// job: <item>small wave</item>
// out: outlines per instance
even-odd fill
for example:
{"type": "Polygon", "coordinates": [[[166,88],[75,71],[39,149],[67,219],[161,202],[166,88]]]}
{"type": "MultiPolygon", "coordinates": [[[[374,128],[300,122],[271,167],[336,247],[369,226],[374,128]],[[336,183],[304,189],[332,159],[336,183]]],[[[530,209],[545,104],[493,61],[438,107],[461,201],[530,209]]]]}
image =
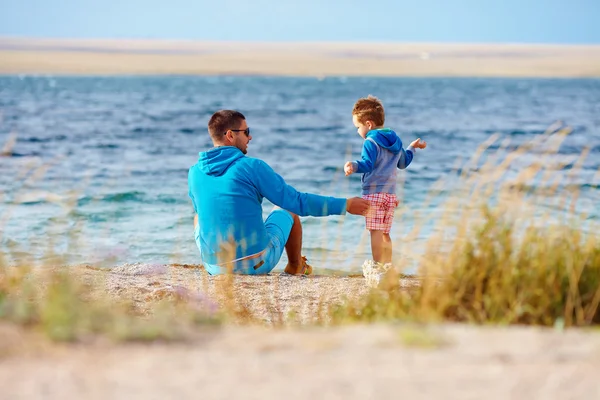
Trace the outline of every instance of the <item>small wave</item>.
{"type": "Polygon", "coordinates": [[[160,202],[166,204],[178,204],[187,203],[187,198],[183,197],[173,197],[166,195],[159,195],[157,199],[160,202]]]}
{"type": "Polygon", "coordinates": [[[292,132],[323,132],[339,130],[344,128],[343,126],[339,125],[330,125],[332,126],[312,127],[299,127],[292,130],[292,132]]]}
{"type": "MultiPolygon", "coordinates": [[[[202,113],[195,109],[182,109],[177,111],[166,111],[159,114],[150,114],[146,113],[145,116],[153,122],[171,122],[176,119],[184,117],[190,117],[197,118],[202,116],[202,113]]],[[[207,111],[208,115],[212,115],[212,112],[208,113],[207,111]]]]}
{"type": "Polygon", "coordinates": [[[131,212],[117,209],[113,210],[107,212],[94,210],[90,212],[85,212],[75,209],[69,213],[69,217],[73,220],[85,221],[91,223],[102,223],[114,221],[131,215],[131,212]]]}
{"type": "Polygon", "coordinates": [[[187,128],[182,128],[178,130],[180,131],[179,132],[186,134],[192,134],[199,133],[199,129],[187,128]]]}
{"type": "Polygon", "coordinates": [[[297,109],[295,110],[278,110],[277,109],[276,114],[283,116],[301,115],[318,114],[317,110],[313,109],[297,109]]]}
{"type": "Polygon", "coordinates": [[[494,130],[488,129],[483,132],[487,135],[499,134],[504,135],[514,136],[533,135],[540,135],[545,133],[545,131],[543,130],[523,130],[519,129],[507,130],[506,129],[502,130],[494,130]]]}
{"type": "Polygon", "coordinates": [[[288,151],[289,150],[295,152],[297,156],[303,152],[310,152],[314,150],[313,147],[300,145],[290,145],[286,142],[282,141],[277,141],[272,144],[272,145],[264,147],[269,151],[276,151],[282,148],[282,147],[286,147],[288,151]]]}
{"type": "Polygon", "coordinates": [[[15,158],[28,157],[40,157],[42,153],[37,152],[25,153],[9,152],[5,152],[5,153],[0,152],[0,157],[11,157],[15,158]]]}
{"type": "Polygon", "coordinates": [[[120,148],[120,146],[116,144],[109,143],[107,144],[100,144],[92,146],[88,147],[90,148],[103,149],[115,149],[120,148]]]}
{"type": "Polygon", "coordinates": [[[140,202],[144,201],[145,194],[141,192],[137,191],[131,191],[129,192],[125,192],[106,195],[100,199],[103,201],[117,203],[122,202],[135,201],[140,202]]]}
{"type": "Polygon", "coordinates": [[[63,196],[53,193],[45,191],[39,190],[34,190],[22,193],[12,201],[6,201],[5,204],[29,205],[27,206],[49,203],[63,203],[65,199],[63,196]]]}
{"type": "Polygon", "coordinates": [[[149,196],[146,193],[138,191],[132,191],[126,192],[108,194],[100,197],[96,196],[83,196],[78,201],[78,206],[83,206],[95,201],[111,203],[139,202],[150,203],[173,204],[185,204],[187,201],[187,197],[182,195],[182,196],[177,197],[161,194],[154,198],[154,196],[149,196]]]}
{"type": "Polygon", "coordinates": [[[156,133],[160,132],[160,129],[155,128],[143,127],[137,127],[131,130],[132,133],[142,133],[149,134],[156,133]]]}
{"type": "Polygon", "coordinates": [[[314,253],[334,253],[336,252],[328,248],[316,246],[313,247],[309,246],[305,246],[304,245],[303,250],[310,251],[314,253]]]}
{"type": "Polygon", "coordinates": [[[149,176],[159,177],[167,176],[171,176],[186,177],[189,172],[189,168],[173,168],[171,169],[165,168],[158,171],[154,170],[141,169],[130,171],[130,176],[134,177],[149,176]]]}
{"type": "Polygon", "coordinates": [[[46,143],[56,141],[63,141],[67,139],[67,136],[63,135],[56,135],[56,136],[45,138],[34,137],[24,138],[18,138],[17,140],[18,142],[35,143],[46,143]]]}

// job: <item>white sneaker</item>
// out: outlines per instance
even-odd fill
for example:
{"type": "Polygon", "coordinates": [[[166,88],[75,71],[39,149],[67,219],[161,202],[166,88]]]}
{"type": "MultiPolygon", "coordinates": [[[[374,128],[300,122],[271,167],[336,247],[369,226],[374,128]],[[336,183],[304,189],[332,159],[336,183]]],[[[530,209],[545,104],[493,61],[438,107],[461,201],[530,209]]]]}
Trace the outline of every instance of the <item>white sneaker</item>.
{"type": "Polygon", "coordinates": [[[366,260],[363,264],[362,268],[363,272],[363,276],[365,277],[367,285],[370,287],[377,287],[385,273],[393,266],[390,262],[385,264],[371,260],[366,260]]]}

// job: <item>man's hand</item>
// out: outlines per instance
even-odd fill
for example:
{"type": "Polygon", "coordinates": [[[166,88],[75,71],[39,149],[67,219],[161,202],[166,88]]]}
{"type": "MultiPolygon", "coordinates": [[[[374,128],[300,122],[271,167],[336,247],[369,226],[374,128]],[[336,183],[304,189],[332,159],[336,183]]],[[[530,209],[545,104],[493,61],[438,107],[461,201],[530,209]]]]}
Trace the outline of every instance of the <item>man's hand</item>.
{"type": "Polygon", "coordinates": [[[345,176],[348,176],[355,172],[354,169],[353,163],[349,161],[345,163],[344,168],[345,176]]]}
{"type": "Polygon", "coordinates": [[[370,207],[370,202],[366,200],[359,197],[347,198],[346,211],[351,214],[358,215],[365,215],[370,207]]]}
{"type": "Polygon", "coordinates": [[[427,144],[425,141],[421,141],[421,139],[419,138],[412,142],[410,146],[414,147],[415,148],[422,149],[426,148],[427,144]]]}

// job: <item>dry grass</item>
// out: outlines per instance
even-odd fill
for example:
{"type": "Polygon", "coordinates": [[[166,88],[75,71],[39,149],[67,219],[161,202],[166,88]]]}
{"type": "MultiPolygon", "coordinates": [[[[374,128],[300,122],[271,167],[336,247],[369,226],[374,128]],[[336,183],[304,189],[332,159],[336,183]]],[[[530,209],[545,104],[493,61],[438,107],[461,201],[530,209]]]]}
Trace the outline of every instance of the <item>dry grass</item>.
{"type": "Polygon", "coordinates": [[[218,326],[222,320],[221,314],[208,309],[181,296],[170,294],[159,299],[149,305],[151,312],[147,315],[140,315],[127,300],[108,297],[102,290],[102,285],[87,285],[68,267],[56,268],[34,271],[25,266],[8,267],[0,264],[0,318],[35,330],[39,330],[53,340],[70,341],[92,339],[99,334],[117,340],[135,341],[174,340],[183,339],[193,334],[197,327],[218,326]]]}
{"type": "MultiPolygon", "coordinates": [[[[552,161],[563,139],[570,133],[570,129],[560,129],[539,137],[504,157],[503,147],[479,168],[463,168],[463,173],[459,192],[445,201],[443,216],[436,223],[436,229],[427,242],[425,254],[419,257],[419,272],[422,284],[408,292],[399,287],[397,273],[393,270],[384,279],[380,290],[373,291],[366,297],[331,310],[335,322],[407,319],[421,321],[455,321],[483,324],[487,323],[571,326],[585,326],[600,323],[600,242],[598,225],[577,211],[578,191],[564,189],[577,174],[588,151],[584,151],[568,172],[554,168],[552,161]],[[548,149],[516,174],[509,173],[509,166],[531,158],[531,148],[548,149]],[[540,211],[542,202],[552,206],[552,211],[540,211]]],[[[493,138],[474,157],[470,166],[478,165],[478,158],[492,142],[493,138]]]]}
{"type": "MultiPolygon", "coordinates": [[[[569,129],[552,130],[506,155],[504,145],[494,154],[485,151],[497,138],[491,138],[463,168],[457,195],[447,198],[424,254],[418,255],[421,284],[408,289],[400,286],[397,273],[393,271],[386,276],[380,288],[332,307],[316,307],[317,316],[309,321],[316,324],[398,320],[433,321],[456,321],[483,324],[491,323],[572,326],[586,326],[600,323],[600,243],[597,226],[586,221],[576,208],[579,192],[563,189],[577,174],[587,152],[565,173],[550,163],[569,129]],[[554,203],[552,211],[540,213],[538,205],[541,201],[554,203]],[[523,160],[530,160],[516,173],[510,171],[510,165],[522,165],[523,160]],[[533,159],[530,151],[532,147],[546,150],[533,159]],[[482,164],[480,158],[485,153],[487,162],[482,164]]],[[[200,327],[213,326],[225,320],[239,324],[261,323],[251,309],[237,300],[234,276],[226,276],[215,283],[218,294],[224,300],[222,310],[215,312],[185,293],[169,291],[151,300],[150,315],[142,315],[126,302],[107,296],[100,283],[82,281],[73,270],[66,267],[32,270],[29,264],[8,266],[14,258],[9,249],[0,253],[0,319],[42,331],[54,340],[71,341],[102,335],[121,340],[170,340],[186,338],[200,327]]],[[[264,303],[273,317],[272,325],[279,326],[295,321],[294,312],[284,313],[279,302],[266,295],[264,303]]],[[[416,339],[410,331],[400,339],[415,346],[438,346],[437,340],[416,339]]],[[[51,254],[55,263],[62,256],[51,254]]],[[[7,215],[0,215],[0,221],[7,219],[7,215]]]]}

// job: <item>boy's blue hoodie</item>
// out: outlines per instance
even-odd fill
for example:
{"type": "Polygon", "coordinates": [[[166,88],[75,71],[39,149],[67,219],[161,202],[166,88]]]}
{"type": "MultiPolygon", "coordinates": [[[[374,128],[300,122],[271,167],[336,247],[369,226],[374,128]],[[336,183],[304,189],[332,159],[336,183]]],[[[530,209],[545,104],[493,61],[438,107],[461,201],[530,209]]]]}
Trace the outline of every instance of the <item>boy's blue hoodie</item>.
{"type": "Polygon", "coordinates": [[[361,155],[362,160],[352,162],[356,173],[363,173],[362,180],[362,194],[385,193],[396,194],[396,169],[404,169],[412,162],[415,152],[414,147],[410,146],[404,151],[401,140],[393,130],[385,128],[368,131],[364,142],[361,155]]]}
{"type": "Polygon", "coordinates": [[[265,249],[269,242],[263,219],[262,200],[266,198],[277,206],[301,216],[321,216],[346,214],[346,199],[321,196],[297,191],[291,186],[267,164],[263,160],[247,157],[236,147],[224,146],[199,153],[199,162],[189,169],[188,179],[189,195],[199,219],[202,261],[211,264],[220,264],[258,253],[265,249]],[[234,243],[234,247],[227,247],[227,243],[234,243]]]}

